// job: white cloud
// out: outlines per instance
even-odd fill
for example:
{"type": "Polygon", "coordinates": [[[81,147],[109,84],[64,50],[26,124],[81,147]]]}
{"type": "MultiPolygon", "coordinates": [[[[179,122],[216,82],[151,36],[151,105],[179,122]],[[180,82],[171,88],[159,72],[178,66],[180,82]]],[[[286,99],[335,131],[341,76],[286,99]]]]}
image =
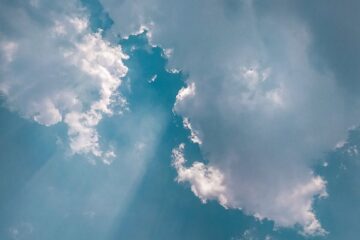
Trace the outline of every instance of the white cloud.
{"type": "Polygon", "coordinates": [[[179,182],[189,182],[191,186],[191,189],[196,196],[200,198],[203,203],[205,203],[209,200],[218,200],[221,205],[227,208],[228,200],[226,188],[224,184],[224,176],[220,170],[215,167],[206,165],[200,162],[194,162],[191,167],[187,168],[185,165],[186,160],[185,160],[183,152],[184,148],[184,144],[180,144],[177,148],[172,150],[173,165],[177,171],[178,175],[176,180],[179,182]]]}
{"type": "Polygon", "coordinates": [[[37,122],[46,126],[50,126],[62,121],[62,116],[59,110],[54,105],[53,101],[49,99],[45,99],[41,102],[37,102],[33,103],[32,108],[34,112],[33,119],[37,122]]]}
{"type": "Polygon", "coordinates": [[[5,13],[4,29],[1,33],[1,62],[3,66],[1,69],[0,90],[6,101],[8,107],[26,117],[46,126],[50,126],[63,121],[67,124],[70,141],[70,147],[73,153],[83,153],[101,157],[108,162],[107,155],[101,148],[99,142],[100,138],[96,129],[104,114],[113,115],[112,106],[116,104],[124,106],[126,102],[117,92],[122,77],[126,76],[127,70],[122,61],[126,57],[119,46],[114,46],[102,38],[100,34],[91,32],[88,25],[87,13],[77,6],[78,2],[74,0],[61,5],[37,2],[36,6],[23,4],[22,7],[15,8],[11,5],[2,4],[2,12],[19,12],[16,26],[11,23],[13,16],[5,13]],[[43,17],[47,21],[37,21],[43,17]]]}
{"type": "MultiPolygon", "coordinates": [[[[324,233],[310,208],[315,196],[324,190],[325,183],[315,190],[293,195],[295,190],[317,183],[318,178],[311,173],[312,162],[335,145],[338,140],[344,137],[347,127],[356,124],[360,116],[358,101],[349,100],[348,95],[338,88],[340,80],[335,78],[331,70],[324,67],[319,71],[317,63],[322,60],[312,48],[312,37],[306,22],[295,14],[289,14],[277,9],[275,5],[270,9],[262,9],[258,1],[196,1],[191,3],[187,1],[143,0],[126,1],[101,0],[115,21],[115,27],[124,35],[137,31],[142,26],[149,26],[152,43],[173,50],[170,60],[170,67],[180,68],[190,76],[188,87],[182,89],[178,95],[174,111],[191,120],[191,125],[201,136],[201,149],[211,166],[218,166],[226,180],[226,188],[233,204],[240,207],[246,212],[271,219],[280,226],[291,226],[299,223],[307,233],[324,233]],[[293,196],[295,204],[280,204],[274,209],[273,204],[284,196],[288,197],[293,196]]],[[[206,165],[200,165],[199,172],[206,172],[206,165]]]]}
{"type": "Polygon", "coordinates": [[[277,196],[274,202],[273,209],[267,211],[270,209],[265,209],[264,215],[269,217],[270,219],[274,219],[279,226],[292,226],[295,222],[303,226],[303,234],[308,235],[317,235],[315,234],[323,235],[327,233],[321,226],[314,213],[312,207],[312,201],[314,196],[317,196],[321,198],[327,197],[326,188],[326,183],[321,177],[317,176],[311,178],[309,182],[301,184],[292,189],[277,196]],[[285,210],[286,212],[282,212],[285,210]]]}
{"type": "MultiPolygon", "coordinates": [[[[313,196],[322,198],[327,197],[326,188],[326,183],[320,176],[312,176],[308,182],[304,183],[300,183],[296,186],[290,185],[288,189],[284,190],[279,194],[270,194],[266,193],[265,200],[260,198],[252,197],[251,202],[246,204],[243,210],[261,220],[267,218],[275,221],[276,225],[282,227],[293,227],[298,224],[303,226],[302,234],[307,235],[323,235],[327,233],[321,226],[314,213],[312,207],[313,196]],[[257,207],[248,207],[252,205],[257,207]]],[[[247,202],[249,195],[254,194],[261,196],[250,184],[246,190],[242,192],[243,196],[241,197],[234,195],[234,184],[227,179],[223,171],[219,168],[199,162],[194,162],[191,167],[185,167],[186,161],[184,154],[185,145],[181,144],[176,148],[172,152],[173,163],[178,175],[176,179],[179,182],[186,182],[190,184],[192,192],[205,203],[209,200],[217,200],[220,204],[226,208],[235,208],[242,209],[244,206],[242,199],[247,202]]],[[[240,189],[244,190],[240,183],[238,183],[240,189]]],[[[273,187],[269,184],[269,188],[273,187]]]]}
{"type": "Polygon", "coordinates": [[[343,147],[347,144],[347,141],[345,140],[341,140],[337,142],[335,146],[335,149],[339,149],[343,147]]]}
{"type": "Polygon", "coordinates": [[[66,114],[65,122],[69,127],[68,133],[70,137],[70,146],[74,153],[91,153],[95,156],[100,157],[102,153],[99,146],[99,137],[97,132],[94,127],[99,123],[101,119],[101,115],[96,113],[91,114],[91,112],[84,113],[76,112],[73,112],[66,114]]]}
{"type": "MultiPolygon", "coordinates": [[[[347,104],[347,95],[338,90],[337,81],[328,69],[317,70],[310,58],[317,53],[311,53],[311,36],[305,23],[295,16],[278,14],[274,11],[259,13],[255,1],[196,1],[189,5],[187,1],[142,0],[104,0],[120,31],[125,35],[149,25],[151,42],[171,50],[171,66],[180,67],[190,74],[192,80],[188,87],[180,90],[174,110],[191,120],[191,125],[201,137],[201,150],[208,156],[209,165],[197,162],[187,169],[181,159],[174,163],[179,173],[179,181],[191,182],[193,192],[203,200],[216,199],[223,205],[238,207],[255,216],[272,219],[279,226],[301,225],[307,234],[324,233],[312,210],[312,201],[315,196],[324,194],[325,182],[311,173],[310,168],[312,160],[331,147],[343,136],[347,127],[356,123],[359,117],[358,107],[354,102],[347,104]]],[[[0,14],[3,26],[0,39],[1,46],[1,65],[0,92],[5,96],[8,107],[44,125],[52,125],[62,121],[68,124],[71,148],[76,153],[89,153],[96,156],[114,156],[108,152],[101,149],[96,128],[104,114],[112,114],[111,105],[121,77],[127,72],[120,59],[124,57],[119,48],[112,46],[96,34],[91,33],[87,28],[86,15],[74,5],[75,1],[60,2],[48,9],[49,4],[41,5],[42,1],[34,1],[27,7],[15,9],[13,4],[0,4],[0,14]],[[12,21],[15,13],[18,21],[12,21]]]]}
{"type": "Polygon", "coordinates": [[[190,82],[187,87],[184,87],[180,89],[176,97],[176,102],[178,103],[183,101],[188,98],[195,96],[196,92],[196,87],[194,82],[190,82]]]}
{"type": "Polygon", "coordinates": [[[195,130],[193,128],[188,118],[185,117],[183,120],[183,123],[184,127],[190,130],[190,140],[194,143],[196,143],[200,145],[202,144],[202,142],[199,136],[198,137],[198,132],[195,130]]]}

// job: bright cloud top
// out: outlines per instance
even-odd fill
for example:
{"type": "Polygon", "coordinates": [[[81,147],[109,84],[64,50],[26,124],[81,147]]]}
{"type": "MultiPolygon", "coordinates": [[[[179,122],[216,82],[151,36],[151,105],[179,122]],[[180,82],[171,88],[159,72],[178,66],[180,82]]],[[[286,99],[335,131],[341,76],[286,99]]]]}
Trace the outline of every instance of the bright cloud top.
{"type": "MultiPolygon", "coordinates": [[[[70,147],[73,153],[80,153],[91,154],[97,157],[102,157],[105,162],[109,163],[109,158],[114,157],[114,152],[101,150],[96,127],[104,115],[113,115],[112,107],[116,104],[124,108],[126,101],[116,91],[121,83],[121,78],[126,75],[127,70],[122,61],[126,57],[119,46],[113,46],[101,37],[100,33],[90,32],[88,19],[85,11],[77,7],[75,1],[60,7],[55,5],[51,7],[41,1],[35,5],[25,5],[21,8],[10,9],[19,13],[18,25],[12,25],[10,16],[4,14],[9,31],[3,31],[0,38],[1,54],[2,76],[0,80],[0,90],[10,108],[18,112],[26,118],[30,118],[42,125],[50,126],[63,121],[68,127],[68,134],[70,138],[70,147]],[[46,23],[38,22],[36,18],[46,18],[46,23]],[[13,36],[14,31],[17,35],[13,36]]],[[[12,12],[8,8],[12,8],[11,4],[4,4],[4,11],[12,12]]]]}

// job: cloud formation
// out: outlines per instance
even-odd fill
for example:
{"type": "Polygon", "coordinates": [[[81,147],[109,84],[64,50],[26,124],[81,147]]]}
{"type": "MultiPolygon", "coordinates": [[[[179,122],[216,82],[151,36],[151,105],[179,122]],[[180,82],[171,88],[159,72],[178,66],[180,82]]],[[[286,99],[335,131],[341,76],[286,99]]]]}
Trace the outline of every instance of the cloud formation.
{"type": "MultiPolygon", "coordinates": [[[[119,32],[124,36],[147,27],[151,42],[163,47],[173,66],[183,69],[189,74],[188,86],[179,92],[174,110],[184,117],[184,126],[190,130],[192,143],[199,144],[204,157],[209,163],[196,162],[186,168],[182,145],[173,152],[174,166],[178,173],[178,182],[189,182],[195,195],[205,202],[214,198],[226,207],[239,208],[261,219],[266,218],[274,220],[277,226],[289,227],[300,224],[305,234],[325,234],[312,209],[313,198],[326,196],[325,186],[327,182],[310,171],[313,161],[343,138],[348,127],[358,123],[359,115],[359,100],[357,96],[349,96],[338,87],[345,81],[339,78],[340,74],[326,65],[326,61],[313,49],[313,33],[309,21],[305,21],[300,14],[287,14],[279,8],[278,1],[265,9],[258,1],[204,0],[191,1],[141,0],[102,0],[115,21],[115,33],[119,32]]],[[[5,0],[0,3],[0,19],[3,25],[0,31],[0,92],[9,108],[45,126],[50,126],[62,122],[67,125],[71,151],[102,157],[105,163],[109,163],[115,152],[101,149],[99,135],[96,129],[104,115],[113,115],[113,104],[126,105],[126,100],[115,93],[127,71],[122,61],[126,57],[119,46],[114,46],[102,38],[101,34],[90,31],[87,13],[76,0],[63,3],[37,0],[26,2],[5,0]],[[13,21],[14,14],[18,20],[13,21]]]]}
{"type": "MultiPolygon", "coordinates": [[[[176,112],[186,118],[192,129],[201,139],[201,148],[204,158],[209,161],[209,165],[198,165],[184,169],[177,167],[179,172],[188,172],[184,178],[192,184],[194,193],[202,199],[208,199],[201,195],[200,184],[196,179],[212,169],[217,169],[223,174],[229,200],[229,204],[261,218],[273,219],[277,225],[286,227],[301,225],[305,234],[321,234],[325,233],[312,210],[313,197],[325,195],[325,181],[312,173],[311,166],[324,152],[330,149],[345,136],[348,127],[358,123],[359,115],[359,101],[351,99],[339,87],[342,81],[325,63],[320,54],[314,51],[311,27],[291,6],[290,2],[281,7],[278,0],[265,9],[258,1],[245,0],[241,1],[183,1],[179,2],[160,0],[138,1],[121,1],[103,0],[105,7],[113,18],[118,31],[125,35],[136,31],[146,25],[150,30],[150,36],[152,43],[172,50],[171,65],[181,68],[189,74],[188,87],[180,92],[175,107],[176,112]]],[[[214,195],[209,199],[218,199],[214,195]]]]}
{"type": "MultiPolygon", "coordinates": [[[[267,202],[250,195],[253,202],[246,204],[245,212],[253,215],[260,220],[266,219],[273,219],[278,226],[287,227],[292,227],[296,224],[300,224],[304,229],[300,232],[306,235],[323,235],[327,233],[321,226],[313,211],[312,202],[314,196],[327,197],[327,193],[325,189],[326,183],[321,177],[317,176],[312,178],[306,183],[300,183],[296,186],[290,186],[288,190],[283,189],[281,193],[274,196],[268,196],[267,202]],[[270,207],[263,203],[271,204],[270,207]],[[249,207],[253,203],[253,208],[249,207]]],[[[194,162],[191,167],[186,167],[186,160],[184,154],[185,144],[180,144],[177,148],[173,149],[172,155],[173,161],[173,165],[177,172],[177,182],[182,183],[189,183],[192,191],[204,204],[209,200],[217,200],[224,208],[235,208],[242,209],[244,205],[242,200],[247,201],[249,197],[249,192],[243,196],[236,196],[231,188],[234,183],[229,182],[223,171],[219,168],[210,164],[205,164],[201,162],[194,162]]],[[[249,191],[256,191],[256,188],[249,191]]]]}
{"type": "Polygon", "coordinates": [[[218,200],[221,205],[227,208],[228,202],[226,188],[224,184],[224,177],[222,173],[217,169],[211,166],[208,166],[203,163],[199,162],[194,162],[191,167],[187,168],[185,165],[186,160],[185,160],[183,151],[184,151],[185,144],[180,144],[177,148],[173,149],[172,153],[173,163],[178,175],[177,180],[179,182],[189,182],[191,185],[191,189],[196,196],[200,198],[203,203],[207,203],[207,200],[218,200]]]}
{"type": "Polygon", "coordinates": [[[1,31],[0,45],[1,53],[1,66],[0,93],[4,96],[6,104],[9,108],[20,113],[24,117],[31,119],[47,127],[63,121],[68,127],[68,133],[70,140],[70,147],[73,153],[83,153],[101,157],[107,162],[106,158],[114,155],[100,148],[99,137],[96,128],[104,115],[113,115],[112,107],[116,104],[124,108],[126,101],[116,92],[121,83],[121,78],[125,76],[127,70],[122,61],[126,57],[119,46],[114,46],[102,38],[101,34],[92,32],[89,25],[88,14],[76,1],[69,1],[65,4],[50,3],[49,1],[39,1],[22,4],[18,1],[10,3],[2,1],[1,6],[2,22],[4,26],[1,31]],[[8,13],[17,13],[16,25],[12,20],[14,16],[8,13]]]}

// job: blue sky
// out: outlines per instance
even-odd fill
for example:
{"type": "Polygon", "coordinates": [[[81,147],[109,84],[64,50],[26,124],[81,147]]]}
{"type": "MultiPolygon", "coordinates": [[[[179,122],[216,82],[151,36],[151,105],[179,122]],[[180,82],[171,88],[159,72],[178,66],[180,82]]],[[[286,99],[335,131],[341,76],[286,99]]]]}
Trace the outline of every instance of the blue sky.
{"type": "Polygon", "coordinates": [[[335,1],[280,1],[224,0],[220,1],[110,0],[73,0],[54,2],[45,0],[17,1],[2,0],[0,4],[0,100],[0,239],[155,239],[173,239],[290,240],[303,239],[356,240],[359,234],[358,225],[360,219],[359,132],[358,62],[360,33],[353,23],[358,20],[356,1],[343,5],[335,1]]]}

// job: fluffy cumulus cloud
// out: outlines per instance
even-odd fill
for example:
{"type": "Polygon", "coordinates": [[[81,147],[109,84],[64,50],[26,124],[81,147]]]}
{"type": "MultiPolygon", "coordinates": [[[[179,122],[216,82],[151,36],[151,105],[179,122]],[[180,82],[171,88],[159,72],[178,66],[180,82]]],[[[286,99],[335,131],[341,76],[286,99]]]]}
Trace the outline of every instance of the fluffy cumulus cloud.
{"type": "Polygon", "coordinates": [[[195,195],[201,199],[203,203],[213,199],[217,200],[225,207],[227,207],[228,203],[226,187],[224,184],[224,177],[222,173],[216,168],[211,166],[207,166],[200,162],[195,162],[191,167],[187,168],[185,165],[186,160],[183,153],[185,145],[180,143],[179,147],[172,150],[173,165],[177,171],[178,175],[177,180],[179,182],[189,182],[191,185],[191,189],[195,195]]]}
{"type": "Polygon", "coordinates": [[[221,0],[206,1],[128,0],[121,1],[101,0],[114,19],[116,30],[124,35],[137,31],[143,26],[149,28],[152,43],[172,50],[170,64],[189,72],[188,87],[179,92],[174,111],[187,118],[184,124],[200,137],[203,156],[209,161],[209,165],[197,163],[189,167],[185,166],[183,160],[176,161],[175,166],[179,173],[178,182],[189,181],[193,191],[201,200],[216,199],[224,205],[241,209],[260,218],[273,219],[277,225],[286,227],[300,225],[305,234],[325,234],[312,209],[313,199],[317,196],[325,196],[325,181],[313,173],[310,167],[315,159],[319,158],[323,152],[330,149],[345,136],[347,127],[359,122],[359,99],[350,98],[339,86],[342,82],[317,52],[313,49],[313,37],[311,27],[292,7],[291,2],[280,6],[281,1],[275,1],[265,7],[258,1],[245,0],[241,1],[221,0]]]}
{"type": "Polygon", "coordinates": [[[121,78],[126,75],[127,70],[122,61],[126,57],[119,46],[114,46],[102,38],[100,33],[91,32],[87,13],[76,0],[60,4],[44,0],[27,2],[19,1],[1,1],[1,19],[2,25],[0,37],[1,67],[0,92],[9,108],[20,113],[24,117],[31,119],[47,127],[63,121],[68,127],[68,133],[70,140],[70,147],[73,153],[84,153],[103,158],[105,162],[109,162],[108,158],[114,157],[114,153],[110,151],[101,149],[99,136],[95,128],[104,116],[113,114],[112,108],[114,104],[125,105],[125,100],[118,95],[116,91],[121,83],[121,78]]]}
{"type": "MultiPolygon", "coordinates": [[[[283,189],[280,193],[277,192],[275,196],[271,196],[271,199],[266,199],[271,206],[263,205],[263,200],[257,199],[253,195],[252,203],[247,202],[245,211],[253,215],[260,220],[266,218],[274,220],[278,226],[287,227],[292,227],[295,223],[299,224],[303,227],[302,234],[307,235],[326,234],[326,231],[322,228],[320,223],[313,212],[312,205],[313,196],[327,197],[327,193],[325,189],[326,183],[320,176],[310,178],[309,182],[302,182],[295,186],[290,185],[287,190],[283,189]],[[253,204],[253,211],[249,211],[251,204],[253,204]]],[[[190,167],[186,167],[186,160],[184,154],[185,144],[180,144],[177,148],[173,149],[172,155],[173,161],[173,165],[177,172],[178,176],[176,180],[180,183],[189,183],[192,191],[204,204],[209,200],[217,200],[224,208],[237,208],[241,209],[244,206],[240,196],[236,196],[231,188],[232,183],[228,182],[223,171],[218,167],[209,164],[207,165],[201,162],[194,162],[190,167]]],[[[244,201],[248,201],[249,195],[243,196],[244,201]]],[[[256,189],[251,189],[251,191],[256,191],[256,189]]],[[[247,186],[251,188],[254,186],[247,186]]]]}

